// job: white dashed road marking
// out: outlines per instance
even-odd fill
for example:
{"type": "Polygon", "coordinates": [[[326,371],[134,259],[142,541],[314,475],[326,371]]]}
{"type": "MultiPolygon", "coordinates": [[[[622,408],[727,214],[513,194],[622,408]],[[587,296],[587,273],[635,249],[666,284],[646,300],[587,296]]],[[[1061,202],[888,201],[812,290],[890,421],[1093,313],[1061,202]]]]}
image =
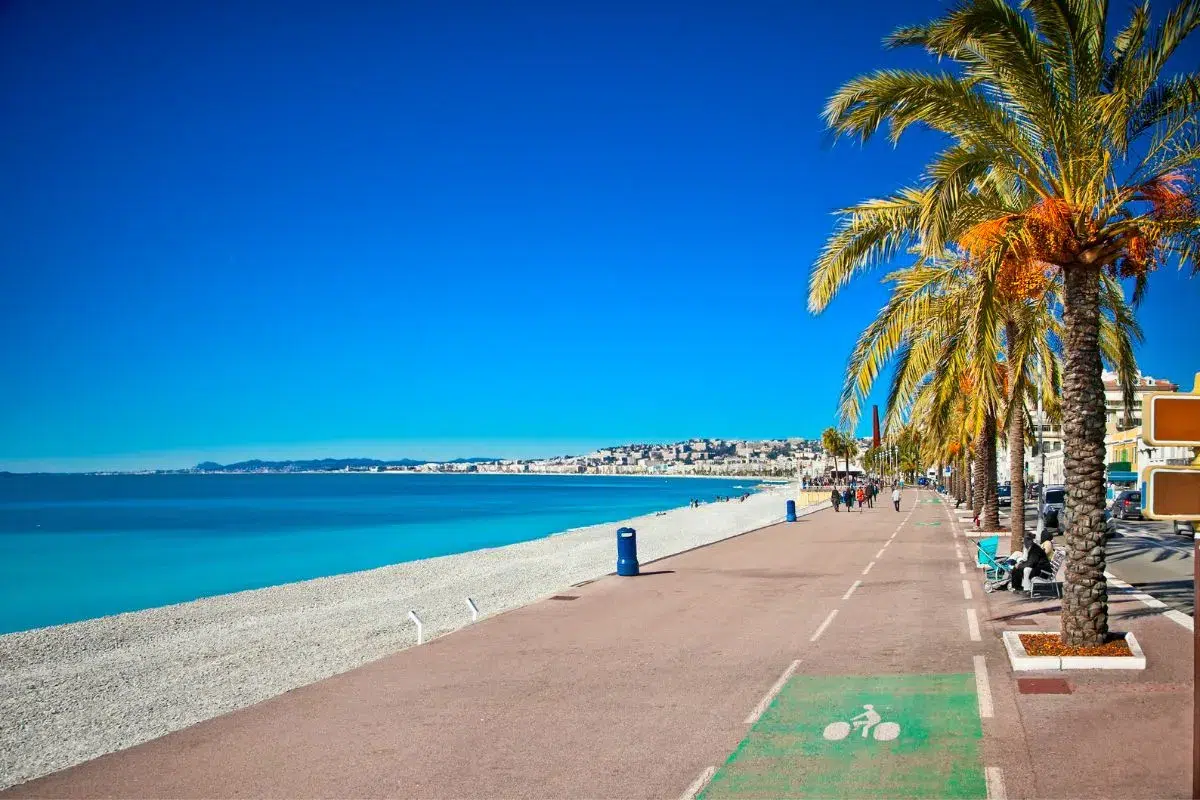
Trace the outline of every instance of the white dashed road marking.
{"type": "Polygon", "coordinates": [[[845,600],[849,599],[856,589],[861,585],[862,581],[857,579],[850,587],[846,593],[844,594],[842,599],[845,600]]]}
{"type": "Polygon", "coordinates": [[[958,565],[960,574],[966,574],[966,566],[963,561],[959,561],[958,565]]]}
{"type": "Polygon", "coordinates": [[[971,589],[970,584],[968,580],[964,579],[962,582],[962,584],[964,599],[971,600],[973,595],[971,589]]]}
{"type": "Polygon", "coordinates": [[[831,623],[836,616],[838,612],[836,609],[830,612],[830,613],[814,634],[810,638],[810,642],[816,642],[831,623]]]}
{"type": "Polygon", "coordinates": [[[985,775],[987,795],[988,800],[1007,800],[1007,796],[1003,779],[1001,769],[997,767],[987,767],[985,770],[985,775]]]}
{"type": "Polygon", "coordinates": [[[970,608],[966,610],[969,636],[971,641],[981,641],[980,631],[977,613],[975,609],[970,608]]]}
{"type": "Polygon", "coordinates": [[[871,561],[862,572],[863,575],[867,575],[876,562],[875,561],[871,561]]]}
{"type": "Polygon", "coordinates": [[[986,664],[985,656],[977,655],[973,657],[980,718],[991,718],[995,715],[986,664]]]}
{"type": "Polygon", "coordinates": [[[800,664],[800,659],[792,662],[777,681],[772,686],[752,711],[748,717],[744,720],[745,724],[752,724],[756,723],[778,693],[794,673],[800,664]]]}
{"type": "Polygon", "coordinates": [[[701,774],[688,788],[682,796],[680,800],[693,800],[704,788],[714,775],[716,770],[715,766],[708,766],[701,774]]]}

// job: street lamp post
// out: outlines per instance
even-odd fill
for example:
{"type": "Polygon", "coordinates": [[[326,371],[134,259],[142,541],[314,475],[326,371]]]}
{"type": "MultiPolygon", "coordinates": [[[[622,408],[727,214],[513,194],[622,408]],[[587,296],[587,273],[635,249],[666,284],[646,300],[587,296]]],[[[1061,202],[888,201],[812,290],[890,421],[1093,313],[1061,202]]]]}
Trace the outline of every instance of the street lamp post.
{"type": "Polygon", "coordinates": [[[1045,462],[1044,429],[1045,425],[1043,413],[1043,407],[1041,387],[1042,389],[1042,366],[1039,360],[1038,413],[1038,449],[1040,461],[1039,487],[1044,491],[1045,483],[1045,462]]]}

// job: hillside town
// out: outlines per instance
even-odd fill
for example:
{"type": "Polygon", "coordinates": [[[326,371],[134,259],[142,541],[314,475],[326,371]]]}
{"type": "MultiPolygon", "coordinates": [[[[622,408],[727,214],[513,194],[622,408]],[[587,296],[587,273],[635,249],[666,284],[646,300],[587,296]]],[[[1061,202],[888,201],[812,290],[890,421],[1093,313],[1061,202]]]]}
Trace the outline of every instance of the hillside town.
{"type": "MultiPolygon", "coordinates": [[[[265,473],[321,472],[634,475],[754,477],[836,481],[866,473],[861,459],[872,443],[868,438],[856,439],[856,452],[847,463],[842,455],[835,459],[824,451],[821,440],[793,437],[776,439],[697,438],[671,443],[635,443],[602,448],[590,453],[531,459],[500,459],[476,458],[437,462],[406,459],[385,461],[363,458],[298,461],[248,461],[225,465],[207,462],[184,472],[265,473]]],[[[1115,374],[1105,373],[1107,432],[1107,462],[1113,475],[1139,473],[1144,467],[1156,464],[1176,465],[1191,462],[1187,447],[1147,447],[1142,440],[1142,397],[1149,392],[1178,392],[1178,384],[1149,376],[1139,376],[1134,389],[1134,407],[1125,409],[1123,395],[1115,374]]],[[[1036,409],[1029,408],[1031,446],[1025,449],[1026,477],[1039,483],[1060,484],[1065,478],[1062,426],[1036,409]]],[[[997,453],[997,478],[1002,482],[1010,481],[1007,448],[1002,441],[997,453]]]]}
{"type": "Polygon", "coordinates": [[[825,474],[826,458],[819,441],[800,438],[761,440],[697,439],[667,444],[632,444],[603,448],[584,455],[564,455],[541,459],[507,459],[478,463],[431,463],[408,467],[388,467],[385,471],[571,474],[614,475],[658,474],[665,475],[791,477],[825,474]]]}

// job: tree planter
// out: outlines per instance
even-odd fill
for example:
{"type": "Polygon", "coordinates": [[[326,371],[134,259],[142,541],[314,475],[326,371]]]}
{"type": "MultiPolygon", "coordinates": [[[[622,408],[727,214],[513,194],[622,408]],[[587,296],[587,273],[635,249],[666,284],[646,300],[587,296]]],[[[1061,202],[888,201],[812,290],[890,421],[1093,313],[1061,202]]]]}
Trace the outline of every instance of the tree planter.
{"type": "Polygon", "coordinates": [[[1124,634],[1115,633],[1111,635],[1108,648],[1112,649],[1113,640],[1123,639],[1128,648],[1128,654],[1110,655],[1068,654],[1064,653],[1048,654],[1030,653],[1021,637],[1052,636],[1058,638],[1058,632],[1037,632],[1005,631],[1002,635],[1013,671],[1031,671],[1097,669],[1124,669],[1141,670],[1146,668],[1146,657],[1132,632],[1124,634]]]}

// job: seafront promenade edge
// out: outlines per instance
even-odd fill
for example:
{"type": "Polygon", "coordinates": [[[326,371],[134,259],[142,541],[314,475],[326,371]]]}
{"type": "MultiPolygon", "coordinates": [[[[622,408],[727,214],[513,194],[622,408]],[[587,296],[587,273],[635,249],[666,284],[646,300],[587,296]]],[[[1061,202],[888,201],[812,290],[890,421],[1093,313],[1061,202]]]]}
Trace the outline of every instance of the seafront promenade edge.
{"type": "Polygon", "coordinates": [[[847,514],[828,511],[659,560],[637,578],[607,577],[282,696],[12,789],[8,796],[585,797],[882,797],[1185,797],[1189,788],[1190,708],[1181,702],[1191,638],[1171,621],[1115,604],[1114,619],[1146,640],[1152,663],[1144,673],[1069,675],[1069,694],[1027,694],[1007,664],[998,633],[1025,616],[1052,625],[1056,602],[983,595],[970,566],[970,545],[937,496],[910,490],[899,515],[888,506],[847,514]],[[1147,725],[1172,727],[1177,736],[1146,740],[1147,725]]]}
{"type": "Polygon", "coordinates": [[[533,602],[580,582],[612,573],[615,561],[613,535],[619,525],[631,524],[637,528],[642,559],[652,560],[783,520],[782,487],[774,486],[741,502],[710,503],[694,509],[685,507],[620,522],[589,526],[526,542],[227,595],[81,622],[0,636],[0,693],[8,699],[0,708],[0,788],[123,749],[357,667],[416,644],[416,628],[406,615],[411,608],[422,618],[426,641],[472,624],[470,596],[484,618],[533,602]]]}

